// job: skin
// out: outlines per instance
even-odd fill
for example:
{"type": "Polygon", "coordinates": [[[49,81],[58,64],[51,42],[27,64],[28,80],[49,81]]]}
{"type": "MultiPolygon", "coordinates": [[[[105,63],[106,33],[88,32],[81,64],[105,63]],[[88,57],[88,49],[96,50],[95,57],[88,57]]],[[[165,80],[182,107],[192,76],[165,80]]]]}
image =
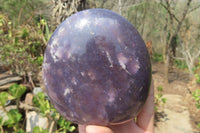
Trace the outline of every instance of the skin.
{"type": "Polygon", "coordinates": [[[153,80],[152,82],[149,94],[145,104],[143,108],[137,117],[137,121],[133,120],[130,121],[126,123],[120,125],[108,126],[107,127],[105,126],[87,125],[79,125],[79,133],[154,133],[154,89],[153,80]]]}

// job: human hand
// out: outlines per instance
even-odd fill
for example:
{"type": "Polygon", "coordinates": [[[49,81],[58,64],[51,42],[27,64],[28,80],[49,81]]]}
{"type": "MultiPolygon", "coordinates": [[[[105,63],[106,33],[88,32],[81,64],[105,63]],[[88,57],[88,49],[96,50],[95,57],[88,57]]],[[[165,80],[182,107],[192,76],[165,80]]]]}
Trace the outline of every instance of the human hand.
{"type": "Polygon", "coordinates": [[[137,117],[137,121],[135,123],[135,120],[132,120],[126,123],[118,125],[110,126],[105,126],[87,125],[79,125],[79,133],[153,133],[154,131],[154,89],[153,80],[152,82],[149,94],[145,104],[141,111],[137,117]]]}

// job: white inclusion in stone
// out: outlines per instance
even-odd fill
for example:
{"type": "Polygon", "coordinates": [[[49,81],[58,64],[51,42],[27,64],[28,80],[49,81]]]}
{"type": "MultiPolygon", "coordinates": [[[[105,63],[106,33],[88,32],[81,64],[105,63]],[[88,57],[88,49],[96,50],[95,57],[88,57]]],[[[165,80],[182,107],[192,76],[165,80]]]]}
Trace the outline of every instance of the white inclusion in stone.
{"type": "Polygon", "coordinates": [[[55,53],[56,61],[60,60],[62,56],[62,52],[63,48],[59,47],[56,51],[55,53]]]}
{"type": "Polygon", "coordinates": [[[108,95],[109,97],[108,102],[110,102],[110,103],[114,101],[116,96],[114,92],[110,91],[109,93],[108,91],[108,95]]]}
{"type": "Polygon", "coordinates": [[[134,68],[134,73],[136,73],[140,68],[140,66],[138,58],[136,58],[135,62],[136,60],[136,63],[132,63],[135,65],[131,68],[134,68]]]}
{"type": "Polygon", "coordinates": [[[74,92],[73,91],[71,88],[66,88],[64,94],[65,97],[67,95],[74,92]]]}
{"type": "Polygon", "coordinates": [[[140,65],[139,64],[138,57],[136,60],[137,63],[136,68],[139,69],[140,69],[140,65]]]}
{"type": "Polygon", "coordinates": [[[82,119],[85,123],[87,121],[86,118],[83,117],[82,119]]]}
{"type": "Polygon", "coordinates": [[[106,50],[106,55],[110,63],[110,67],[113,67],[113,63],[111,59],[110,55],[106,50]]]}
{"type": "Polygon", "coordinates": [[[59,46],[58,41],[58,39],[56,35],[53,39],[51,46],[51,48],[57,48],[59,46]]]}
{"type": "Polygon", "coordinates": [[[80,20],[76,25],[76,27],[80,29],[81,31],[84,27],[84,26],[88,24],[90,22],[86,19],[84,18],[80,20]]]}
{"type": "Polygon", "coordinates": [[[126,63],[127,65],[128,61],[127,57],[124,56],[123,53],[119,53],[117,56],[118,60],[119,63],[124,70],[129,74],[131,74],[127,71],[126,67],[126,63]]]}
{"type": "Polygon", "coordinates": [[[71,103],[72,99],[70,97],[68,102],[71,103]]]}
{"type": "Polygon", "coordinates": [[[141,92],[143,88],[142,86],[139,90],[139,92],[141,92]]]}
{"type": "Polygon", "coordinates": [[[65,28],[64,27],[60,27],[58,31],[58,34],[61,35],[65,30],[65,28]]]}
{"type": "Polygon", "coordinates": [[[72,56],[69,50],[67,53],[67,59],[71,58],[72,56]]]}
{"type": "Polygon", "coordinates": [[[81,75],[84,76],[85,76],[85,72],[81,72],[81,75]]]}
{"type": "Polygon", "coordinates": [[[55,63],[56,62],[58,61],[58,59],[56,55],[57,49],[59,44],[58,43],[58,39],[55,37],[52,42],[50,50],[51,55],[55,63]]]}
{"type": "Polygon", "coordinates": [[[74,56],[70,56],[70,58],[72,62],[76,61],[76,58],[74,56]]]}
{"type": "Polygon", "coordinates": [[[44,60],[45,63],[43,63],[43,67],[44,67],[46,71],[50,70],[50,65],[51,67],[50,63],[46,63],[44,60]]]}
{"type": "Polygon", "coordinates": [[[126,65],[128,61],[128,59],[122,54],[124,53],[119,53],[117,56],[119,64],[120,64],[123,69],[126,69],[126,65]]]}
{"type": "Polygon", "coordinates": [[[98,19],[96,17],[94,21],[96,27],[97,24],[98,26],[98,19]]]}
{"type": "Polygon", "coordinates": [[[72,83],[75,85],[77,85],[77,82],[75,77],[72,78],[72,83]]]}
{"type": "Polygon", "coordinates": [[[120,38],[118,37],[117,39],[120,44],[122,42],[120,38]]]}

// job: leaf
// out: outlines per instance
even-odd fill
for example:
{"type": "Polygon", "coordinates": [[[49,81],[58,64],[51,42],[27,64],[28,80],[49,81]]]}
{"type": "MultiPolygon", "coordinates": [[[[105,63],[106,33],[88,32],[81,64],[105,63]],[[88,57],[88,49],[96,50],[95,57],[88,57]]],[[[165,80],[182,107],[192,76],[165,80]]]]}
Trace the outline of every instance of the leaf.
{"type": "Polygon", "coordinates": [[[63,120],[62,116],[57,122],[60,127],[63,127],[65,124],[65,120],[63,120]]]}
{"type": "Polygon", "coordinates": [[[162,98],[162,102],[165,104],[167,100],[166,98],[162,98]]]}
{"type": "Polygon", "coordinates": [[[35,105],[39,107],[42,103],[43,101],[44,103],[45,97],[45,96],[43,92],[40,92],[36,94],[33,98],[33,100],[32,100],[35,105]]]}
{"type": "Polygon", "coordinates": [[[4,106],[6,102],[8,99],[8,93],[6,92],[1,92],[0,95],[0,105],[3,106],[4,106]]]}
{"type": "Polygon", "coordinates": [[[200,128],[200,123],[198,123],[197,128],[200,128]]]}
{"type": "Polygon", "coordinates": [[[9,86],[9,91],[13,97],[14,96],[16,98],[20,98],[26,91],[26,87],[21,85],[15,84],[13,84],[10,88],[9,86]]]}
{"type": "Polygon", "coordinates": [[[48,101],[47,100],[42,103],[41,104],[40,109],[41,113],[48,114],[46,113],[50,113],[50,105],[48,101]]]}
{"type": "Polygon", "coordinates": [[[38,65],[42,65],[43,61],[43,56],[41,56],[37,58],[37,61],[38,65]]]}
{"type": "Polygon", "coordinates": [[[68,131],[72,132],[77,128],[74,126],[70,126],[68,130],[68,131]]]}
{"type": "Polygon", "coordinates": [[[40,108],[40,112],[44,114],[50,113],[50,107],[51,109],[49,101],[45,99],[46,97],[43,92],[38,92],[40,93],[36,93],[38,94],[34,96],[32,101],[33,101],[34,104],[40,108]]]}
{"type": "Polygon", "coordinates": [[[3,117],[0,116],[0,128],[3,124],[3,117]]]}
{"type": "Polygon", "coordinates": [[[8,114],[7,112],[8,120],[4,122],[4,125],[6,125],[10,126],[17,123],[21,120],[22,116],[23,115],[19,113],[17,109],[13,109],[9,110],[8,114]]]}
{"type": "Polygon", "coordinates": [[[159,91],[163,91],[163,87],[162,86],[158,86],[157,89],[159,91]]]}
{"type": "Polygon", "coordinates": [[[200,110],[200,104],[195,104],[198,110],[199,108],[200,110]]]}
{"type": "Polygon", "coordinates": [[[33,133],[48,133],[48,129],[44,129],[41,127],[35,126],[33,129],[33,133]]]}
{"type": "Polygon", "coordinates": [[[12,133],[27,133],[22,129],[17,130],[19,131],[15,131],[12,133]]]}
{"type": "Polygon", "coordinates": [[[71,122],[66,120],[62,117],[57,121],[57,122],[59,126],[65,130],[66,131],[70,131],[71,132],[75,130],[76,128],[76,127],[72,125],[71,127],[71,122]]]}

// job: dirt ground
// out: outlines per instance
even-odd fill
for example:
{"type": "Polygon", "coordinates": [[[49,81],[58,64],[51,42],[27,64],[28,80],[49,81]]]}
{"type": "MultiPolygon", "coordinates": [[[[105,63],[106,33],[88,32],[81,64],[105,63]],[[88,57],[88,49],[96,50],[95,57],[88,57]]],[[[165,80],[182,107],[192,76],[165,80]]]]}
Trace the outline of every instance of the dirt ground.
{"type": "Polygon", "coordinates": [[[153,63],[152,68],[153,77],[155,89],[155,95],[158,93],[156,88],[159,86],[163,86],[163,93],[162,91],[163,97],[167,98],[166,105],[165,103],[162,107],[160,106],[158,107],[158,111],[155,116],[155,132],[164,133],[174,132],[179,133],[200,133],[200,128],[199,130],[196,126],[199,121],[200,123],[200,111],[196,108],[194,99],[192,97],[191,92],[199,88],[200,90],[200,86],[196,85],[195,79],[190,78],[190,76],[186,71],[177,69],[175,68],[172,70],[174,71],[169,74],[169,84],[164,83],[164,64],[160,63],[153,63]]]}

